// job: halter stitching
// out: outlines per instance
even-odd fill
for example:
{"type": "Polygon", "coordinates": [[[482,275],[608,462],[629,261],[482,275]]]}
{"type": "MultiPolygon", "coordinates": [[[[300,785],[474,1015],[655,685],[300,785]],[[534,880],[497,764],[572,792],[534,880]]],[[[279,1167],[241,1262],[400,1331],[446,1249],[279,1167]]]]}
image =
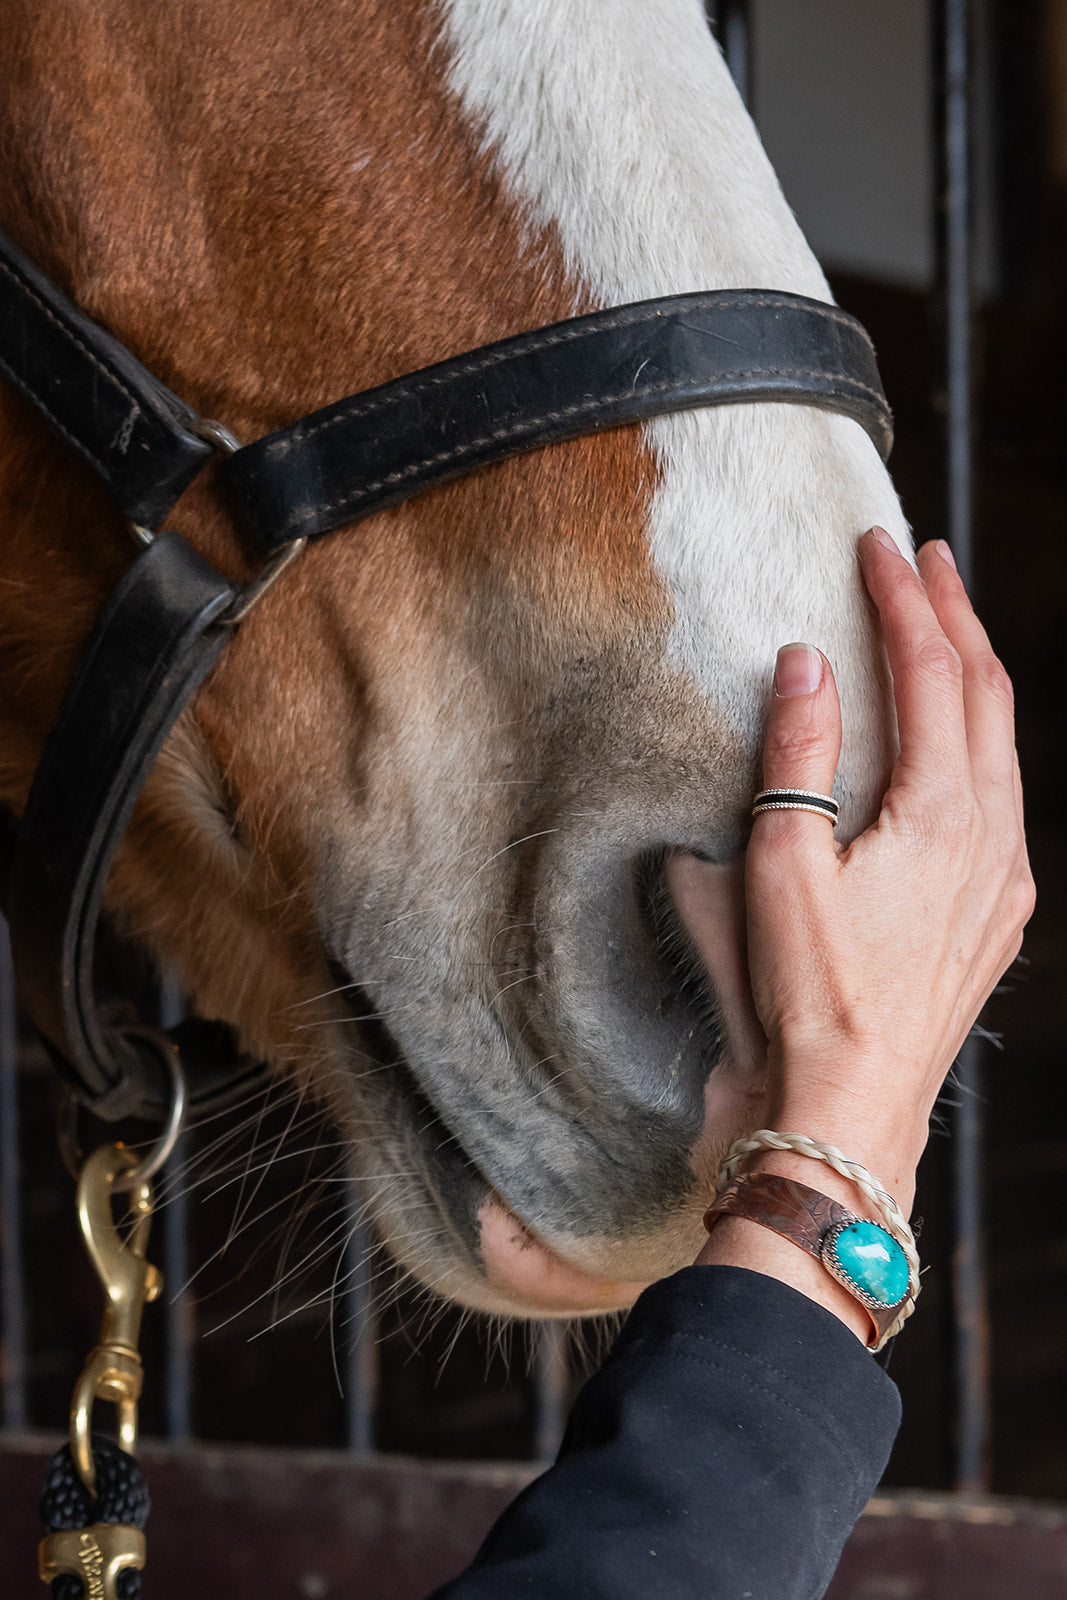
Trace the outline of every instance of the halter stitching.
{"type": "MultiPolygon", "coordinates": [[[[32,286],[10,264],[0,261],[0,268],[44,313],[77,347],[100,373],[142,414],[140,403],[110,368],[79,337],[72,324],[60,317],[37,293],[32,286]]],[[[33,399],[68,443],[75,448],[108,479],[112,477],[111,469],[69,432],[34,390],[33,399]]],[[[0,357],[5,372],[21,393],[28,387],[0,357]]]]}
{"type": "MultiPolygon", "coordinates": [[[[316,510],[327,513],[358,505],[365,497],[388,485],[416,475],[428,467],[459,460],[493,442],[511,436],[511,429],[499,429],[445,451],[426,457],[365,484],[339,500],[322,503],[316,510]]],[[[559,411],[546,412],[526,422],[524,431],[537,429],[544,424],[616,403],[638,392],[648,395],[669,392],[672,388],[681,393],[691,385],[668,380],[653,386],[643,386],[640,391],[630,389],[576,404],[559,411]]],[[[718,374],[722,381],[759,376],[809,377],[839,383],[878,399],[876,391],[848,374],[807,369],[753,368],[718,374]]],[[[739,395],[738,400],[752,398],[739,395]]]]}
{"type": "MultiPolygon", "coordinates": [[[[592,335],[590,328],[578,326],[540,336],[534,334],[508,342],[508,349],[496,351],[462,367],[451,367],[448,374],[425,378],[417,383],[405,383],[401,380],[390,386],[388,393],[352,406],[339,402],[344,409],[300,432],[296,438],[283,434],[269,446],[272,455],[283,455],[323,430],[384,408],[429,389],[452,383],[456,376],[470,376],[512,358],[519,353],[532,353],[592,335]]],[[[794,300],[775,297],[756,300],[735,296],[715,299],[715,306],[745,306],[786,309],[794,305],[794,300]]],[[[594,332],[604,332],[649,320],[646,307],[599,321],[594,332]]],[[[846,313],[828,305],[819,314],[858,334],[873,352],[873,345],[863,329],[846,313]]],[[[804,369],[796,369],[796,374],[836,378],[847,375],[806,373],[804,369]]],[[[877,395],[877,391],[860,384],[867,393],[877,395]]],[[[730,373],[725,377],[746,376],[742,373],[730,373]]],[[[568,413],[546,413],[550,416],[568,413]]]]}

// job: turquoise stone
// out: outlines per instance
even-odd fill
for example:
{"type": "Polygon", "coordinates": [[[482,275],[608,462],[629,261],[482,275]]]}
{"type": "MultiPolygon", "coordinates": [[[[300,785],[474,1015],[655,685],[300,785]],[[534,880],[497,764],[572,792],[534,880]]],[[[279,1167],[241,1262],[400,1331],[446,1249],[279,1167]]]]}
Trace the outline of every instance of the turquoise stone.
{"type": "Polygon", "coordinates": [[[888,1231],[870,1221],[858,1220],[843,1227],[828,1243],[826,1252],[842,1275],[883,1305],[894,1306],[905,1297],[909,1283],[908,1266],[903,1249],[888,1231]]]}

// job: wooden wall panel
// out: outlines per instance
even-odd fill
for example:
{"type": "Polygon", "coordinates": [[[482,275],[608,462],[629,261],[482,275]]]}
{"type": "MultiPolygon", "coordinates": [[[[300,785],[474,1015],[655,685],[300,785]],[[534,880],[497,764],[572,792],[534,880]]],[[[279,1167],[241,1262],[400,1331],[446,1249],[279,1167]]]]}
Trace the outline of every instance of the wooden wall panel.
{"type": "MultiPolygon", "coordinates": [[[[142,1455],[153,1493],[146,1594],[153,1600],[421,1600],[434,1586],[463,1568],[495,1517],[534,1474],[529,1465],[415,1462],[407,1458],[362,1459],[331,1453],[198,1446],[181,1453],[146,1444],[142,1455]]],[[[853,1535],[828,1600],[1062,1600],[1067,1591],[1067,1507],[993,1498],[962,1502],[940,1495],[879,1494],[853,1535]]],[[[0,1452],[0,1563],[4,1600],[41,1600],[44,1591],[35,1578],[36,1506],[42,1462],[57,1441],[27,1436],[0,1452]]]]}

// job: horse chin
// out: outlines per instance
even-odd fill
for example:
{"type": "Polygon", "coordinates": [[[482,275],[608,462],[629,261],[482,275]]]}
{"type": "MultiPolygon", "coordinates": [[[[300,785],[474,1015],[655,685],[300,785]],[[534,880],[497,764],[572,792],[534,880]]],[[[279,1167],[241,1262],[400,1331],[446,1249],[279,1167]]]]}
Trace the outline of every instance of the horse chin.
{"type": "Polygon", "coordinates": [[[541,1239],[495,1194],[489,1196],[478,1213],[481,1255],[488,1285],[509,1309],[517,1308],[526,1316],[556,1317],[589,1316],[629,1308],[652,1279],[628,1281],[596,1273],[572,1262],[541,1239]]]}

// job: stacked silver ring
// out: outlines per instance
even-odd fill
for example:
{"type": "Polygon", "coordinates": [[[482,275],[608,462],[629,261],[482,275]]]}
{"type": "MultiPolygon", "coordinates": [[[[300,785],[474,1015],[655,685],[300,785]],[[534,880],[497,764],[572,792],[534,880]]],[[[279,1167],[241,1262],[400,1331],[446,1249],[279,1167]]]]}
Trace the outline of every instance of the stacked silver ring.
{"type": "Polygon", "coordinates": [[[838,820],[839,806],[832,796],[797,788],[770,788],[756,794],[752,808],[752,816],[764,811],[789,809],[807,811],[826,817],[834,825],[838,820]]]}

